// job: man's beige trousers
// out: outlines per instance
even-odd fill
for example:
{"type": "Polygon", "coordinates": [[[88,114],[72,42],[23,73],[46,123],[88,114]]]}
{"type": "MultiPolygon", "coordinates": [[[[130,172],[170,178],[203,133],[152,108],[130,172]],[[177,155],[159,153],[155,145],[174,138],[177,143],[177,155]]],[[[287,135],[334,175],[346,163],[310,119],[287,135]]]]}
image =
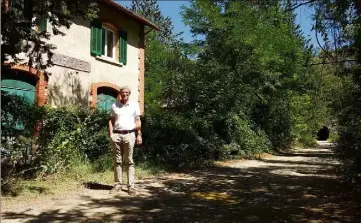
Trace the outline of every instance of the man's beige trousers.
{"type": "Polygon", "coordinates": [[[127,184],[128,188],[134,188],[134,170],[133,151],[135,143],[136,138],[134,132],[126,134],[112,133],[111,138],[113,147],[114,167],[114,178],[115,184],[118,184],[122,185],[122,167],[124,166],[127,173],[127,184]]]}

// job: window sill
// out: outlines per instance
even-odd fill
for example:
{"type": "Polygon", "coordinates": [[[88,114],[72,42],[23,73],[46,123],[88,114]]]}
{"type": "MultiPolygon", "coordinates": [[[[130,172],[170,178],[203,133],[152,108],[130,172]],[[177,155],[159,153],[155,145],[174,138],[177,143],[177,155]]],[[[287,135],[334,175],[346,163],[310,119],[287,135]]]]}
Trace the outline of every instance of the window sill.
{"type": "Polygon", "coordinates": [[[96,59],[99,60],[106,62],[110,64],[116,65],[119,66],[124,66],[124,64],[117,61],[113,59],[107,57],[101,56],[95,56],[96,59]]]}

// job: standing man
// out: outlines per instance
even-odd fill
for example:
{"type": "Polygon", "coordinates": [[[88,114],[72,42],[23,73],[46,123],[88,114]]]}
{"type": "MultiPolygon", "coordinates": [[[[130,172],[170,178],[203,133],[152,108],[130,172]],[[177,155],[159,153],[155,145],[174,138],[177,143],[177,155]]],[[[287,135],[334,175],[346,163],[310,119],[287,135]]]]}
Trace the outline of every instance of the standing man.
{"type": "Polygon", "coordinates": [[[127,179],[128,195],[135,195],[136,193],[134,186],[134,172],[133,151],[135,143],[138,145],[142,144],[141,124],[140,115],[140,108],[138,103],[132,102],[129,99],[131,92],[130,86],[122,86],[120,89],[118,100],[112,105],[110,114],[109,129],[109,135],[112,142],[114,161],[114,186],[110,193],[120,192],[123,188],[122,179],[122,165],[124,165],[127,173],[127,179]]]}

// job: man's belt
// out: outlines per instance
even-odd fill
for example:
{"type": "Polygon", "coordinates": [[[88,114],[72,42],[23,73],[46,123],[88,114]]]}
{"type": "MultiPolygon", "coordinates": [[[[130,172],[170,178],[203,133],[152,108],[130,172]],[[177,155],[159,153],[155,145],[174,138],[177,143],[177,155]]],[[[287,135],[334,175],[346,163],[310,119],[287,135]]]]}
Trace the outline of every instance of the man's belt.
{"type": "Polygon", "coordinates": [[[113,133],[126,134],[131,133],[137,131],[134,129],[132,130],[113,130],[113,133]]]}

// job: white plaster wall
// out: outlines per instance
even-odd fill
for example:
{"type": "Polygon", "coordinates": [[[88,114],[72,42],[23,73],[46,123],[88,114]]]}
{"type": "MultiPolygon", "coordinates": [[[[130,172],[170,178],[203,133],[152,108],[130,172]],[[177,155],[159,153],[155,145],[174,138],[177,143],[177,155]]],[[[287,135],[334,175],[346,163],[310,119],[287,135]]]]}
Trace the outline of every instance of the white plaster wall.
{"type": "MultiPolygon", "coordinates": [[[[88,104],[88,100],[90,95],[90,87],[92,83],[105,82],[109,82],[119,86],[128,85],[132,88],[131,100],[138,101],[138,68],[139,60],[138,56],[139,50],[139,37],[138,35],[140,27],[135,21],[119,16],[119,18],[113,18],[114,22],[121,21],[121,25],[128,33],[127,65],[117,65],[103,61],[98,59],[90,53],[90,21],[75,20],[69,29],[62,29],[66,36],[52,36],[48,42],[54,44],[57,48],[54,52],[89,62],[91,65],[91,73],[74,70],[56,65],[45,70],[50,73],[48,84],[48,101],[50,105],[55,107],[65,105],[70,103],[74,104],[78,103],[83,104],[88,104]]],[[[48,22],[48,31],[51,32],[51,27],[48,22]]]]}

